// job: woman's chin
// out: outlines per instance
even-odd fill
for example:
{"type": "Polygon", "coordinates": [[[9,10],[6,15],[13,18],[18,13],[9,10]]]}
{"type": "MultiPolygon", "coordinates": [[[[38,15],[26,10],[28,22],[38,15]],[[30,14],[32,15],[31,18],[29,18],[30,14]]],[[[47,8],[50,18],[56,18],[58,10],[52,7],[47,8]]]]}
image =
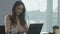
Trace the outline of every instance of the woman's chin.
{"type": "Polygon", "coordinates": [[[18,17],[20,14],[17,14],[18,17]]]}
{"type": "Polygon", "coordinates": [[[19,13],[15,14],[18,16],[21,14],[19,13]]]}

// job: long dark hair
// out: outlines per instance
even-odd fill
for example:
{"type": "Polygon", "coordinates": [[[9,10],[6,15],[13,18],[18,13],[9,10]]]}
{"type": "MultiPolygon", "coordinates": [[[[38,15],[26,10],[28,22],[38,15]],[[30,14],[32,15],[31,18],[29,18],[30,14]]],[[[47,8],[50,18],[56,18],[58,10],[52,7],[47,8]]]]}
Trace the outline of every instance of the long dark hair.
{"type": "Polygon", "coordinates": [[[26,12],[25,7],[22,1],[16,1],[12,9],[12,17],[10,18],[11,22],[12,25],[17,24],[16,18],[16,14],[15,9],[17,6],[22,4],[24,7],[21,14],[20,14],[18,18],[19,18],[20,24],[23,25],[26,23],[25,18],[25,10],[26,12]]]}

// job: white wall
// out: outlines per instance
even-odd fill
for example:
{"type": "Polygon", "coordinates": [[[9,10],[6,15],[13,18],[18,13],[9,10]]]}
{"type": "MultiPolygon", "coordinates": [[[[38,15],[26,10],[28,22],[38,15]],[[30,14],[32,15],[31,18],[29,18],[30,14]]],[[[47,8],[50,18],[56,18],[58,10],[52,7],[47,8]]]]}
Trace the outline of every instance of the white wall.
{"type": "Polygon", "coordinates": [[[11,10],[13,5],[16,0],[0,0],[0,25],[4,25],[4,18],[11,10]]]}

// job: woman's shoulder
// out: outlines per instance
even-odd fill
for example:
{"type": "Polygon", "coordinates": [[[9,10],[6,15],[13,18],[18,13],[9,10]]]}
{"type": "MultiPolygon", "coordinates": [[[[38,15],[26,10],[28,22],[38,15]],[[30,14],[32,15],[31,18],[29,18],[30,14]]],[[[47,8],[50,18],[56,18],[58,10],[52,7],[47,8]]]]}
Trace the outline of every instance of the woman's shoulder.
{"type": "Polygon", "coordinates": [[[12,17],[12,13],[10,12],[7,16],[7,18],[11,18],[12,17]]]}
{"type": "Polygon", "coordinates": [[[6,21],[7,25],[9,23],[11,23],[10,19],[12,16],[12,14],[8,14],[6,17],[6,21]]]}

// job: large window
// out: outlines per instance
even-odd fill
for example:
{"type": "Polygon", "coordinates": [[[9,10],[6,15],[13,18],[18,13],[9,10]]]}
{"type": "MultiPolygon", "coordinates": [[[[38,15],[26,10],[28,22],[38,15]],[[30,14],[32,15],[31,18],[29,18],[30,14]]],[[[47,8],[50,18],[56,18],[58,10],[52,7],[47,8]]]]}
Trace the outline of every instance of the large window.
{"type": "Polygon", "coordinates": [[[52,27],[53,25],[58,25],[57,21],[58,22],[58,8],[57,7],[58,7],[58,0],[22,0],[24,3],[26,8],[26,20],[27,20],[28,24],[31,24],[31,23],[44,23],[44,25],[42,31],[44,31],[45,32],[47,30],[47,28],[49,29],[48,31],[51,31],[50,29],[52,29],[52,27]],[[50,21],[53,21],[53,23],[50,22],[50,21]],[[50,7],[52,7],[50,8],[50,7]],[[47,8],[49,8],[47,9],[47,8]],[[47,11],[47,10],[49,10],[47,11]],[[49,17],[49,16],[51,16],[49,17]],[[47,19],[49,19],[47,20],[47,19]],[[53,2],[52,1],[53,1],[53,2]],[[48,2],[48,3],[47,3],[48,2]],[[50,2],[51,2],[51,3],[50,2]],[[52,8],[52,9],[51,9],[52,8]],[[49,11],[50,11],[50,12],[49,11]],[[51,18],[51,19],[50,19],[51,18]],[[48,26],[48,27],[47,26],[48,26]]]}

